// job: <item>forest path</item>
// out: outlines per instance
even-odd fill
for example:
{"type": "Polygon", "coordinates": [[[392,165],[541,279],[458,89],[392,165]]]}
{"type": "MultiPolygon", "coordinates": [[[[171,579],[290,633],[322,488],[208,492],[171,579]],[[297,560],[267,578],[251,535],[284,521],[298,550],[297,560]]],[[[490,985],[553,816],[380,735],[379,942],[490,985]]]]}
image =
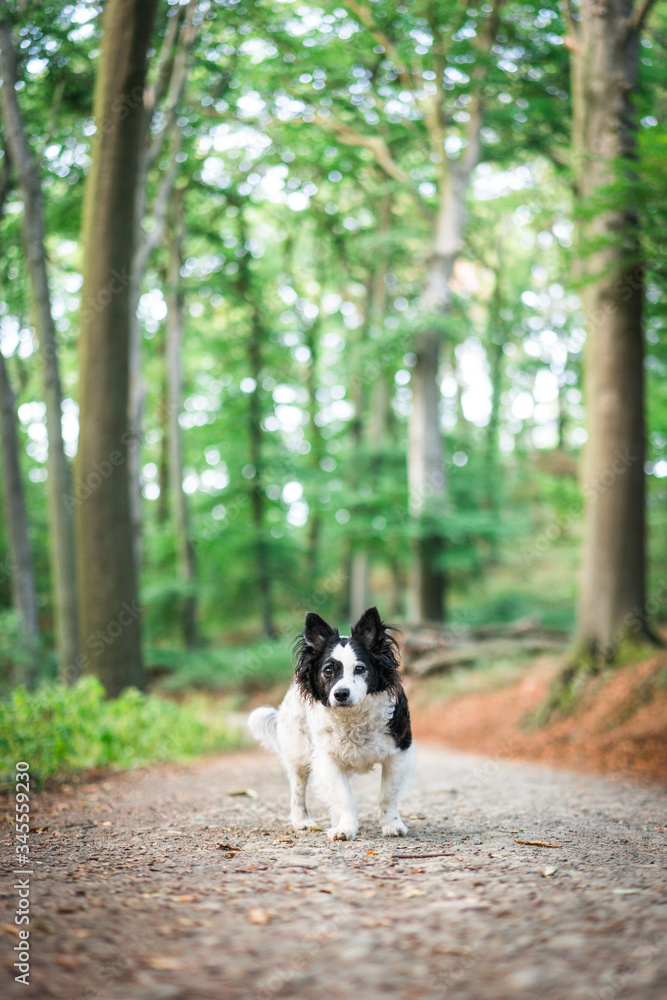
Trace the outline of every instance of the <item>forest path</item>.
{"type": "Polygon", "coordinates": [[[33,797],[33,825],[40,831],[31,834],[31,976],[29,988],[13,982],[13,881],[3,876],[3,901],[9,904],[1,937],[4,996],[62,997],[71,1000],[195,1000],[199,998],[406,998],[609,1000],[664,998],[667,990],[667,934],[666,795],[663,789],[419,746],[417,776],[402,811],[411,828],[407,839],[383,840],[372,807],[379,775],[359,779],[355,792],[361,811],[361,835],[355,843],[328,843],[323,832],[292,833],[284,821],[288,787],[275,758],[261,752],[243,752],[186,765],[163,765],[33,797]],[[552,848],[516,844],[516,840],[541,840],[560,845],[552,848]]]}

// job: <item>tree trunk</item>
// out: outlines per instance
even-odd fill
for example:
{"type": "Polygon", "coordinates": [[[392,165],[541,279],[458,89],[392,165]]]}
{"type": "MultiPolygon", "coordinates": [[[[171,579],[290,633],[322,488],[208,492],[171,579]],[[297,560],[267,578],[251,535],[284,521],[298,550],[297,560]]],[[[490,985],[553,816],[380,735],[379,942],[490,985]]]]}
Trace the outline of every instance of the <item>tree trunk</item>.
{"type": "Polygon", "coordinates": [[[445,483],[443,445],[440,423],[440,330],[429,325],[446,310],[449,296],[449,283],[462,238],[462,209],[463,187],[461,183],[453,184],[450,166],[445,162],[440,187],[440,207],[435,223],[434,248],[428,267],[427,283],[422,303],[427,328],[418,335],[415,344],[416,363],[412,371],[412,406],[408,429],[408,473],[409,511],[416,529],[408,593],[408,618],[413,623],[443,620],[445,611],[445,574],[442,562],[444,551],[444,539],[434,520],[442,516],[445,500],[445,483]]]}
{"type": "MultiPolygon", "coordinates": [[[[366,285],[366,310],[358,344],[357,375],[353,383],[352,396],[355,409],[355,419],[352,428],[354,455],[353,487],[357,494],[365,479],[372,483],[379,477],[381,460],[377,454],[370,463],[364,453],[365,447],[379,451],[385,434],[389,398],[386,387],[384,366],[378,373],[369,400],[364,377],[363,352],[369,340],[381,341],[386,313],[387,288],[385,278],[388,268],[388,239],[392,225],[393,193],[387,190],[380,198],[376,206],[378,244],[373,265],[368,274],[366,285]]],[[[365,527],[361,527],[351,534],[352,545],[349,575],[349,609],[352,620],[356,621],[370,604],[369,580],[371,560],[369,554],[365,527]]]]}
{"type": "MultiPolygon", "coordinates": [[[[256,385],[248,397],[248,426],[250,463],[254,469],[250,490],[252,521],[255,539],[255,561],[263,632],[269,638],[274,638],[277,634],[274,621],[273,592],[265,518],[264,472],[262,438],[263,434],[261,405],[262,345],[265,333],[256,298],[252,293],[250,272],[247,252],[240,257],[238,288],[250,311],[250,326],[247,352],[250,374],[256,385]]],[[[247,240],[244,217],[240,213],[240,247],[245,248],[247,240]]]]}
{"type": "Polygon", "coordinates": [[[28,141],[16,93],[16,55],[9,23],[3,21],[0,25],[0,74],[4,83],[0,91],[6,142],[17,171],[24,204],[23,228],[27,264],[30,278],[33,316],[40,347],[48,439],[48,487],[51,554],[59,676],[69,683],[79,675],[79,641],[77,599],[77,581],[73,511],[74,503],[70,467],[65,453],[62,432],[62,392],[46,262],[44,204],[37,164],[28,141]]]}
{"type": "Polygon", "coordinates": [[[28,519],[20,467],[20,454],[15,397],[10,381],[4,357],[0,351],[0,423],[2,443],[4,497],[10,559],[12,603],[21,620],[28,644],[35,649],[38,637],[37,602],[28,519]]]}
{"type": "MultiPolygon", "coordinates": [[[[458,161],[450,161],[443,153],[444,128],[439,107],[430,129],[435,154],[443,159],[438,189],[438,207],[434,221],[432,249],[427,266],[427,280],[422,299],[424,326],[415,343],[416,364],[412,373],[413,403],[408,432],[408,475],[409,509],[415,525],[415,538],[408,595],[408,616],[411,622],[442,621],[445,616],[446,575],[443,565],[445,538],[436,521],[443,516],[446,488],[440,416],[439,354],[441,333],[439,327],[449,305],[449,286],[455,263],[462,247],[465,221],[465,198],[472,172],[479,160],[482,117],[481,86],[484,78],[481,65],[472,72],[478,88],[470,104],[465,150],[458,161]]],[[[498,5],[497,1],[479,42],[480,50],[487,51],[495,35],[498,5]]]]}
{"type": "Polygon", "coordinates": [[[192,541],[187,497],[183,488],[183,459],[182,436],[179,418],[182,411],[183,389],[182,355],[185,329],[184,296],[181,277],[183,232],[184,222],[182,211],[183,192],[175,192],[174,231],[169,242],[169,257],[166,298],[168,307],[166,331],[167,397],[168,428],[169,480],[171,484],[174,528],[178,554],[179,574],[186,589],[182,604],[182,622],[185,645],[189,649],[195,648],[199,642],[197,615],[196,580],[197,574],[195,549],[192,541]]]}
{"type": "MultiPolygon", "coordinates": [[[[306,384],[309,399],[308,404],[311,449],[310,460],[314,473],[314,478],[316,481],[320,474],[320,463],[325,454],[325,449],[320,427],[316,423],[318,408],[316,393],[318,386],[318,368],[320,321],[319,316],[305,332],[305,343],[310,351],[310,364],[307,371],[306,384]]],[[[316,488],[312,497],[308,520],[308,532],[306,561],[309,583],[315,589],[319,576],[319,554],[322,522],[316,488]]]]}
{"type": "MultiPolygon", "coordinates": [[[[614,659],[620,643],[634,637],[637,642],[647,637],[645,602],[645,429],[644,412],[643,279],[639,242],[639,221],[632,192],[632,171],[626,168],[625,192],[615,189],[613,206],[610,199],[579,229],[582,242],[595,241],[596,252],[582,255],[585,284],[583,300],[586,319],[585,380],[588,432],[583,471],[585,502],[583,561],[576,650],[581,657],[614,659]]],[[[579,6],[580,22],[572,22],[570,36],[573,113],[573,151],[577,196],[582,207],[605,186],[617,180],[617,158],[636,158],[636,119],[631,97],[636,89],[640,27],[648,6],[625,0],[610,0],[604,5],[586,0],[579,6]]]]}
{"type": "Polygon", "coordinates": [[[157,504],[156,516],[158,524],[165,525],[169,516],[169,490],[170,486],[169,467],[170,456],[169,447],[169,389],[167,369],[167,353],[168,347],[166,334],[165,333],[164,352],[164,380],[160,390],[159,417],[159,423],[161,435],[160,442],[160,452],[158,462],[158,483],[160,492],[157,504]]]}
{"type": "Polygon", "coordinates": [[[128,416],[130,428],[128,456],[131,511],[136,564],[139,573],[142,561],[142,511],[141,460],[146,392],[142,360],[142,331],[137,313],[141,294],[141,286],[152,255],[163,239],[170,197],[179,169],[178,154],[181,148],[181,132],[176,123],[176,117],[189,75],[198,26],[193,24],[197,0],[189,0],[188,6],[172,15],[157,62],[156,78],[153,86],[146,89],[143,100],[142,137],[135,191],[135,239],[130,281],[130,327],[128,416]],[[149,171],[163,147],[167,136],[171,141],[169,165],[162,175],[151,211],[153,225],[145,232],[142,225],[146,211],[146,189],[149,171]],[[149,142],[151,118],[165,97],[164,124],[154,139],[149,142]]]}
{"type": "Polygon", "coordinates": [[[76,471],[79,487],[87,496],[77,509],[82,633],[85,637],[85,666],[99,676],[109,695],[115,695],[127,685],[143,686],[144,678],[128,473],[128,374],[130,322],[129,280],[134,252],[136,183],[143,133],[143,101],[147,55],[157,0],[109,0],[104,11],[102,50],[95,91],[96,140],[85,191],[83,241],[85,250],[80,343],[80,437],[76,471]]]}
{"type": "Polygon", "coordinates": [[[351,621],[357,621],[369,605],[368,578],[368,556],[365,548],[352,551],[350,563],[350,606],[349,610],[351,621]]]}

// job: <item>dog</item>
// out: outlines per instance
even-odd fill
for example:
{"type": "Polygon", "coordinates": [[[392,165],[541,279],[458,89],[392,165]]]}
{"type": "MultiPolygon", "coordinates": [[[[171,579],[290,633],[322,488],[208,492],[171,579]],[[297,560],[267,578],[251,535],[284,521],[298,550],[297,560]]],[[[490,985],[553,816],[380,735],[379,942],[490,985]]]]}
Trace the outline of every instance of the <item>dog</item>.
{"type": "Polygon", "coordinates": [[[350,637],[343,636],[315,613],[308,613],[295,645],[296,668],[293,681],[279,709],[266,706],[255,709],[247,720],[254,737],[267,749],[277,753],[290,781],[290,821],[295,829],[306,829],[313,825],[306,809],[306,789],[310,777],[318,796],[329,808],[331,825],[326,834],[330,840],[354,841],[358,833],[358,815],[349,780],[351,775],[369,772],[377,762],[382,765],[379,818],[383,836],[404,836],[408,831],[398,811],[398,800],[413,772],[414,756],[409,709],[399,673],[397,656],[398,645],[374,606],[365,612],[352,628],[350,637]]]}

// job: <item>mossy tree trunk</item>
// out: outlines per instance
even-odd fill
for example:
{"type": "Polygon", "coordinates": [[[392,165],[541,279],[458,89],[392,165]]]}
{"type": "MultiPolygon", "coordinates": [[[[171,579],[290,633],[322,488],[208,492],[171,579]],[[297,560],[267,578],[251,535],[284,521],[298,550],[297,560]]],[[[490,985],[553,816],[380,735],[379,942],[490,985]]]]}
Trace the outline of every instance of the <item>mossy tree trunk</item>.
{"type": "Polygon", "coordinates": [[[585,352],[585,394],[588,436],[583,467],[585,506],[583,559],[575,660],[614,659],[621,643],[649,638],[646,615],[645,434],[643,309],[644,288],[638,216],[633,188],[638,128],[632,95],[636,92],[640,33],[651,3],[633,4],[631,0],[610,0],[605,4],[585,0],[576,8],[578,20],[571,19],[567,44],[570,49],[573,115],[573,161],[576,191],[582,218],[579,231],[587,337],[585,352]],[[618,163],[625,174],[619,184],[618,163]],[[614,183],[613,197],[604,190],[614,183]]]}
{"type": "Polygon", "coordinates": [[[143,102],[148,52],[157,0],[109,0],[104,11],[102,49],[95,91],[96,135],[85,193],[83,235],[84,257],[80,344],[80,436],[76,470],[78,483],[87,487],[87,498],[76,508],[80,585],[80,618],[85,654],[85,667],[98,675],[110,696],[129,685],[144,686],[135,555],[128,475],[128,401],[130,310],[129,285],[135,241],[136,184],[143,136],[143,102]]]}
{"type": "Polygon", "coordinates": [[[0,24],[0,75],[3,79],[0,94],[5,141],[15,168],[24,206],[23,227],[26,260],[30,282],[32,315],[38,339],[42,365],[43,397],[46,408],[48,447],[47,461],[51,564],[59,676],[63,681],[72,682],[80,673],[77,573],[73,511],[76,502],[72,490],[71,470],[65,451],[62,430],[62,392],[55,324],[52,311],[45,243],[45,214],[38,162],[31,149],[17,95],[17,56],[10,23],[4,19],[0,24]]]}

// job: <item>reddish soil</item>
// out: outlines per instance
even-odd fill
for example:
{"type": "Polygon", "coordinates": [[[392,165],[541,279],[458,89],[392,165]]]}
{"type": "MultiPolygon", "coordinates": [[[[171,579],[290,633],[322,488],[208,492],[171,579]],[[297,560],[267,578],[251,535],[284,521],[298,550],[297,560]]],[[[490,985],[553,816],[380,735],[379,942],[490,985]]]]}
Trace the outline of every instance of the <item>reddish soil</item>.
{"type": "Polygon", "coordinates": [[[408,678],[406,686],[410,698],[414,732],[417,739],[505,759],[527,759],[595,773],[626,775],[638,779],[667,783],[667,654],[662,653],[646,661],[607,672],[591,680],[583,691],[576,712],[533,731],[527,730],[526,721],[543,701],[559,665],[553,658],[539,659],[521,679],[499,690],[463,694],[446,699],[430,700],[428,684],[408,678]]]}

